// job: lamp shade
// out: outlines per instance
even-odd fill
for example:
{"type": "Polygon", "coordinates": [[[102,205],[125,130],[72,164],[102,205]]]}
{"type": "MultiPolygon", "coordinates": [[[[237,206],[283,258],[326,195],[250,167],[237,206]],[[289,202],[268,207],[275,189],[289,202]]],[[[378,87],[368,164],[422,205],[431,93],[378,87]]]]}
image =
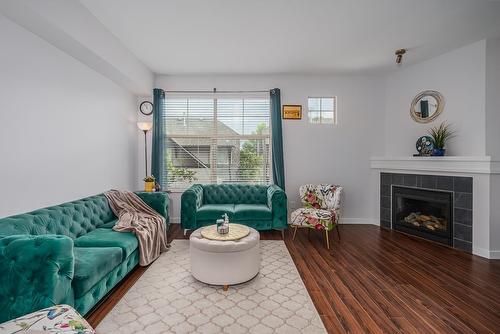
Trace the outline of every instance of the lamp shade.
{"type": "Polygon", "coordinates": [[[137,122],[137,126],[140,130],[145,131],[149,131],[152,127],[153,126],[152,122],[137,122]]]}

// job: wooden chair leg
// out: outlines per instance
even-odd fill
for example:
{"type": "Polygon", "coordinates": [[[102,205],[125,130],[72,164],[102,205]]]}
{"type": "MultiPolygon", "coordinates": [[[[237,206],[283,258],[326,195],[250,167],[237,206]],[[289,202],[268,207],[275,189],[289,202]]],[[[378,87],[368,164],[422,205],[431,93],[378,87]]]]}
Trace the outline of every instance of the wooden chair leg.
{"type": "Polygon", "coordinates": [[[336,224],[336,228],[338,235],[340,241],[340,233],[339,226],[340,225],[336,224]]]}
{"type": "Polygon", "coordinates": [[[325,229],[326,243],[328,251],[330,249],[329,240],[329,235],[328,231],[329,233],[328,229],[325,229]]]}
{"type": "Polygon", "coordinates": [[[283,229],[281,230],[282,238],[284,241],[285,239],[285,229],[283,229]]]}
{"type": "Polygon", "coordinates": [[[296,224],[294,227],[294,231],[292,240],[296,239],[295,238],[298,226],[296,224]]]}

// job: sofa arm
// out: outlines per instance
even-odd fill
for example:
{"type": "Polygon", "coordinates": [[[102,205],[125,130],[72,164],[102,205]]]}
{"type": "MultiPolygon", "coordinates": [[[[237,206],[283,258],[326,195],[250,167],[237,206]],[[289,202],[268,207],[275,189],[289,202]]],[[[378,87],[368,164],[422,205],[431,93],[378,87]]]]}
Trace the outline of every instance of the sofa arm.
{"type": "Polygon", "coordinates": [[[183,229],[194,229],[197,227],[196,222],[196,213],[198,209],[202,206],[203,202],[203,187],[198,184],[193,184],[190,188],[183,192],[181,199],[181,225],[183,229]]]}
{"type": "Polygon", "coordinates": [[[152,208],[165,218],[168,227],[169,221],[169,214],[168,210],[169,204],[169,197],[168,193],[164,192],[149,192],[139,191],[134,193],[141,199],[149,206],[152,208]]]}
{"type": "Polygon", "coordinates": [[[276,185],[272,185],[267,188],[268,205],[272,212],[273,220],[273,228],[280,229],[287,228],[287,197],[285,192],[281,188],[276,185]]]}
{"type": "Polygon", "coordinates": [[[40,309],[59,304],[74,304],[74,299],[71,285],[74,271],[73,240],[66,236],[58,235],[40,235],[36,236],[26,235],[13,235],[0,238],[0,271],[2,275],[2,283],[0,287],[0,323],[40,309]]]}

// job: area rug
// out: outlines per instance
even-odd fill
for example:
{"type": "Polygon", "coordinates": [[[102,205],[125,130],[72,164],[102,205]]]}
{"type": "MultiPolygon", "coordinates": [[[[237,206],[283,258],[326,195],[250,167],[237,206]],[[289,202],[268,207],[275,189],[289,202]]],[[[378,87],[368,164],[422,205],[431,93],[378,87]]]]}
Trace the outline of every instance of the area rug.
{"type": "Polygon", "coordinates": [[[189,240],[174,240],[170,251],[164,254],[155,262],[151,266],[104,319],[97,328],[97,333],[103,334],[112,333],[198,333],[202,334],[219,333],[237,334],[242,333],[284,333],[288,334],[299,333],[327,333],[283,241],[271,240],[264,240],[260,242],[262,261],[260,273],[251,281],[238,285],[231,286],[228,291],[223,291],[222,287],[212,286],[199,282],[190,275],[189,240]]]}

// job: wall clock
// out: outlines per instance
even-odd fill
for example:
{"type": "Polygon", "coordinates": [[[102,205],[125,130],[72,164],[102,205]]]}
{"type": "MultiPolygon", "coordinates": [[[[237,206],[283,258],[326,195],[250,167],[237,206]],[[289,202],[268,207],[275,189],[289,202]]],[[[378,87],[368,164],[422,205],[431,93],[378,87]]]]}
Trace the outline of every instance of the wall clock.
{"type": "Polygon", "coordinates": [[[140,105],[139,108],[140,112],[144,115],[148,116],[152,114],[153,112],[153,105],[151,102],[147,101],[143,101],[140,105]]]}

